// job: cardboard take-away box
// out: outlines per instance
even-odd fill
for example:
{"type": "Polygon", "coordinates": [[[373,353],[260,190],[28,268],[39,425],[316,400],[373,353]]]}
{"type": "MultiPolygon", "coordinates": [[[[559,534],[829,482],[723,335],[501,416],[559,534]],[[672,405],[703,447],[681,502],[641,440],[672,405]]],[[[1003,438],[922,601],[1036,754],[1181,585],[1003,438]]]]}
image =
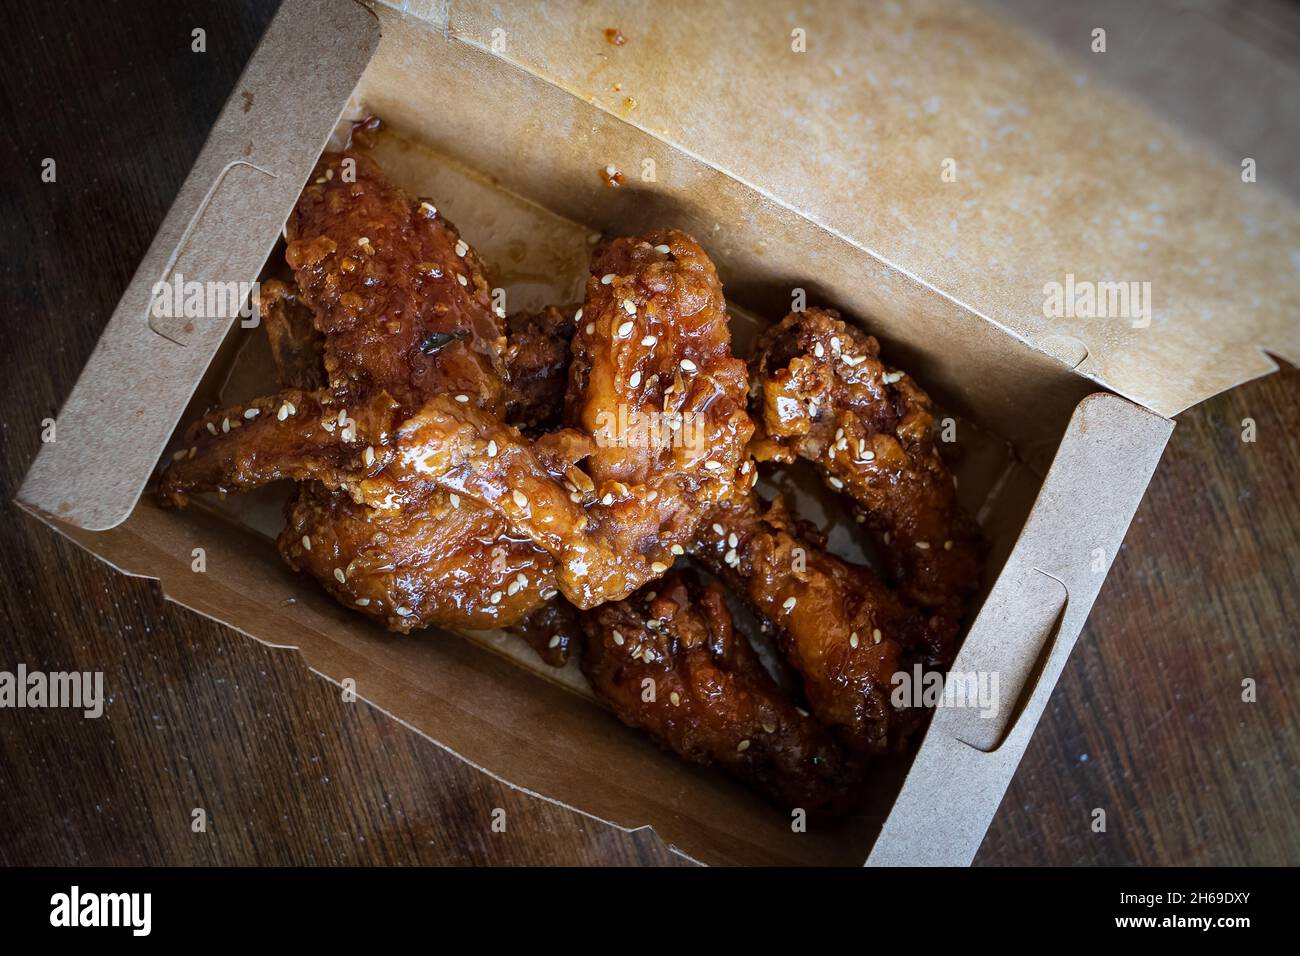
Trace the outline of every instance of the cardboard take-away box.
{"type": "MultiPolygon", "coordinates": [[[[124,573],[156,578],[168,597],[273,646],[297,649],[306,664],[472,764],[512,785],[623,827],[651,826],[671,845],[700,862],[968,864],[982,840],[1127,529],[1180,410],[1275,367],[1263,350],[1300,359],[1300,213],[1283,199],[1001,17],[969,4],[548,4],[544,7],[411,0],[368,7],[351,0],[286,0],[242,77],[57,421],[57,440],[41,449],[19,496],[29,511],[124,573]],[[571,300],[582,285],[590,235],[673,225],[694,234],[717,263],[735,312],[739,352],[754,322],[779,319],[798,292],[856,318],[952,413],[963,452],[960,489],[993,542],[985,592],[953,671],[999,675],[996,717],[971,708],[940,707],[910,755],[881,762],[858,817],[831,831],[806,831],[720,774],[688,766],[599,710],[575,668],[552,673],[502,634],[391,636],[287,571],[272,545],[283,488],[168,512],[145,489],[178,429],[206,405],[270,390],[262,333],[234,319],[160,318],[150,306],[157,281],[251,282],[282,258],[281,229],[320,151],[352,119],[370,112],[388,124],[375,153],[392,178],[414,195],[430,195],[492,265],[512,309],[571,300]],[[601,178],[608,165],[625,175],[617,189],[601,178]],[[194,548],[204,548],[206,571],[195,572],[194,548]]],[[[815,512],[825,503],[805,488],[799,508],[815,512]]],[[[854,535],[837,530],[832,545],[851,554],[854,535]]]]}

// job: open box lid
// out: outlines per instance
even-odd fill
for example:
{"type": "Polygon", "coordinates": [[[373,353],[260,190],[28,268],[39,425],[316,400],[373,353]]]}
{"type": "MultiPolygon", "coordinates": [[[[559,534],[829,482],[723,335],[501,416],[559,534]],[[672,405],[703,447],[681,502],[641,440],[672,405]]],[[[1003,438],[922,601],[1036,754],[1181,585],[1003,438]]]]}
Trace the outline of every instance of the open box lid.
{"type": "MultiPolygon", "coordinates": [[[[1166,417],[1277,367],[1264,351],[1300,361],[1300,211],[1265,181],[1257,183],[1133,101],[1105,88],[1106,53],[1091,53],[1091,30],[1078,35],[1079,60],[1065,62],[1019,27],[972,4],[949,0],[861,5],[823,1],[804,5],[736,0],[690,6],[688,15],[637,2],[548,4],[545,15],[523,6],[469,0],[446,3],[392,3],[458,39],[513,62],[730,175],[1068,364],[1080,373],[1166,417]],[[1072,298],[1129,282],[1151,307],[1148,319],[1131,299],[1125,316],[1104,318],[1044,316],[1049,294],[1072,298]]],[[[614,162],[635,177],[639,159],[595,156],[592,164],[614,162]]],[[[1277,84],[1277,72],[1261,71],[1231,82],[1277,84]]],[[[1251,92],[1274,103],[1291,91],[1281,85],[1251,92]]],[[[1136,40],[1115,29],[1108,42],[1131,45],[1136,40]]],[[[1179,44],[1164,43],[1160,54],[1178,56],[1179,44]]],[[[1175,17],[1161,29],[1182,30],[1175,17]]]]}
{"type": "MultiPolygon", "coordinates": [[[[971,4],[917,2],[862,10],[827,0],[795,11],[783,4],[734,0],[693,6],[688,18],[654,14],[639,2],[548,4],[545,15],[480,0],[383,0],[411,19],[528,71],[708,164],[943,295],[1096,381],[1165,416],[1276,367],[1263,350],[1300,360],[1300,211],[1265,183],[1255,183],[1134,103],[1104,89],[1011,24],[971,4]],[[1152,319],[1044,318],[1046,285],[1149,282],[1152,319]]],[[[43,447],[18,498],[32,508],[91,531],[114,527],[129,514],[229,324],[155,321],[150,315],[152,283],[169,275],[222,282],[258,274],[307,175],[379,43],[380,22],[364,6],[339,0],[288,0],[273,22],[122,300],[58,420],[58,442],[43,447]],[[102,394],[116,395],[113,423],[103,419],[102,394]]],[[[593,171],[614,160],[634,173],[641,158],[592,156],[593,171]]]]}

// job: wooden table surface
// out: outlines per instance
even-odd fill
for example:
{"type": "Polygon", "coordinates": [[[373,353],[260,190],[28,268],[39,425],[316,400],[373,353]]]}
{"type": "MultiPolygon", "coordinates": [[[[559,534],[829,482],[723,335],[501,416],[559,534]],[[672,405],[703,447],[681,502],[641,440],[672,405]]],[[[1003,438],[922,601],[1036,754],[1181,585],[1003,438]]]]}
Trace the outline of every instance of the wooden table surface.
{"type": "MultiPolygon", "coordinates": [[[[103,670],[111,703],[98,721],[64,710],[0,710],[0,862],[10,864],[100,863],[670,864],[683,862],[649,831],[626,833],[513,791],[365,706],[341,703],[335,688],[306,671],[292,652],[276,652],[163,600],[150,582],[124,578],[16,510],[10,502],[40,442],[41,420],[57,413],[271,14],[268,4],[151,0],[131,3],[31,4],[8,14],[3,73],[3,346],[0,350],[0,500],[0,669],[103,670]],[[506,807],[512,826],[495,835],[483,823],[493,807],[506,807]],[[191,808],[209,811],[208,832],[191,832],[191,808]],[[57,184],[39,181],[44,157],[57,159],[57,184]],[[189,50],[194,27],[206,29],[207,53],[189,50]]],[[[1288,369],[1185,412],[1089,622],[978,857],[978,864],[1279,864],[1300,862],[1300,576],[1296,571],[1300,458],[1300,375],[1288,369]],[[1107,809],[1107,832],[1091,831],[1091,810],[1107,809]],[[1241,421],[1257,422],[1257,442],[1241,442],[1241,421]],[[1241,701],[1246,677],[1258,684],[1258,702],[1241,701]]]]}

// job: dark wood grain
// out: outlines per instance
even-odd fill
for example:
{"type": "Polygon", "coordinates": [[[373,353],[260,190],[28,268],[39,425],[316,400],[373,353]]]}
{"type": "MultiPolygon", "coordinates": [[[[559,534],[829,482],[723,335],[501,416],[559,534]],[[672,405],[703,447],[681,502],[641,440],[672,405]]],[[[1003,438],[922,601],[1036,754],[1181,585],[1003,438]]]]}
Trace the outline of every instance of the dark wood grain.
{"type": "MultiPolygon", "coordinates": [[[[100,2],[11,10],[3,37],[3,287],[6,292],[0,365],[1,496],[0,667],[103,670],[111,702],[99,721],[61,710],[0,710],[0,863],[296,863],[663,864],[681,862],[651,832],[626,833],[510,790],[362,704],[345,704],[333,686],[305,671],[295,654],[271,650],[163,600],[152,583],[124,578],[19,513],[9,503],[39,444],[40,424],[65,398],[272,11],[266,3],[100,2]],[[208,833],[191,833],[191,811],[200,806],[210,815],[208,833]],[[57,159],[58,183],[39,182],[40,161],[57,159]],[[207,30],[208,53],[190,53],[190,30],[207,30]],[[507,832],[493,833],[487,821],[498,806],[507,811],[507,832]]],[[[1300,858],[1300,677],[1296,474],[1300,471],[1300,374],[1288,369],[1183,414],[1164,461],[980,855],[979,863],[1296,863],[1300,858]],[[1244,677],[1258,681],[1258,703],[1241,702],[1244,677]],[[1091,810],[1107,809],[1107,832],[1091,832],[1091,810]],[[1245,417],[1257,421],[1258,442],[1239,440],[1245,417]]]]}

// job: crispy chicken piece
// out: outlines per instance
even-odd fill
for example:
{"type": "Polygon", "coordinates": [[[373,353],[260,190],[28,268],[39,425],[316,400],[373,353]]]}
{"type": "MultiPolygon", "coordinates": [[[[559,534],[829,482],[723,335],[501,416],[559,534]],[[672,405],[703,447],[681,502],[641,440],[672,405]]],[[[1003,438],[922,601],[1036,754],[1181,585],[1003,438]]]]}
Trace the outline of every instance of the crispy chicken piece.
{"type": "Polygon", "coordinates": [[[506,420],[531,436],[560,428],[570,359],[570,345],[574,332],[574,315],[581,307],[576,304],[566,307],[547,306],[538,313],[513,313],[507,320],[509,335],[505,358],[509,390],[506,420]]]}
{"type": "Polygon", "coordinates": [[[691,541],[703,510],[732,495],[740,482],[749,483],[752,466],[743,451],[753,429],[744,408],[747,387],[744,365],[731,356],[725,305],[714,269],[698,246],[681,232],[666,232],[639,239],[618,239],[596,254],[574,345],[566,414],[570,427],[533,442],[484,410],[440,395],[400,427],[397,452],[382,473],[360,483],[361,498],[369,502],[400,502],[432,482],[487,504],[557,560],[559,588],[579,609],[622,598],[666,570],[691,541]]]}
{"type": "MultiPolygon", "coordinates": [[[[308,485],[287,510],[288,523],[278,542],[282,556],[293,569],[308,571],[344,605],[355,608],[395,631],[406,632],[435,623],[462,631],[519,625],[556,595],[553,560],[530,543],[513,535],[505,521],[490,511],[466,509],[455,495],[434,494],[417,507],[375,512],[319,485],[308,485]]],[[[542,654],[561,664],[568,649],[567,641],[559,654],[542,654]]]]}
{"type": "Polygon", "coordinates": [[[801,676],[809,708],[846,748],[861,754],[881,753],[897,748],[917,724],[917,713],[897,710],[890,704],[893,674],[909,666],[924,638],[923,624],[868,567],[847,563],[828,552],[811,528],[793,518],[781,498],[764,508],[757,498],[716,508],[704,518],[693,554],[746,601],[774,635],[785,658],[801,676]]]}
{"type": "Polygon", "coordinates": [[[349,151],[324,154],[288,221],[286,261],[293,268],[301,299],[313,309],[316,327],[325,337],[324,358],[328,381],[342,403],[351,403],[382,390],[394,396],[404,414],[412,413],[434,394],[465,394],[473,404],[499,414],[505,409],[504,367],[501,354],[505,341],[503,320],[491,308],[490,289],[479,258],[448,221],[427,201],[412,203],[384,177],[378,166],[364,154],[349,151]]]}
{"type": "Polygon", "coordinates": [[[380,392],[361,405],[347,409],[328,391],[309,392],[293,388],[243,404],[210,412],[189,426],[182,445],[159,485],[163,502],[178,507],[186,505],[190,494],[202,491],[246,491],[277,480],[318,481],[335,490],[349,486],[381,468],[383,457],[391,454],[388,444],[399,422],[396,404],[386,392],[380,392]]]}
{"type": "Polygon", "coordinates": [[[936,451],[931,435],[935,412],[928,396],[910,377],[881,363],[877,339],[842,321],[834,310],[814,309],[790,315],[762,335],[751,367],[758,394],[755,411],[758,431],[751,448],[759,460],[790,462],[798,455],[815,463],[830,486],[851,498],[876,540],[905,603],[930,611],[929,640],[932,661],[945,664],[952,659],[959,630],[981,576],[984,542],[977,524],[958,503],[953,476],[936,451]]]}
{"type": "MultiPolygon", "coordinates": [[[[521,625],[555,599],[554,559],[513,530],[500,514],[444,488],[422,488],[405,510],[392,500],[367,500],[359,491],[362,480],[380,471],[393,455],[397,425],[433,395],[450,394],[488,415],[505,411],[503,322],[489,307],[488,289],[478,257],[428,202],[409,203],[365,156],[350,152],[323,156],[287,227],[287,259],[295,271],[297,293],[275,280],[263,286],[262,306],[280,380],[295,387],[235,408],[209,413],[192,426],[159,488],[164,502],[181,507],[197,491],[245,490],[283,477],[306,483],[286,508],[289,523],[279,543],[288,564],[312,574],[343,603],[403,632],[436,624],[467,630],[521,625]],[[327,377],[328,390],[305,387],[327,377]]],[[[550,663],[562,663],[570,643],[540,649],[550,663]]]]}
{"type": "Polygon", "coordinates": [[[647,731],[656,741],[694,764],[719,766],[786,809],[799,808],[828,818],[846,810],[860,772],[816,721],[799,711],[780,691],[745,638],[735,632],[721,592],[716,586],[701,587],[684,573],[673,572],[624,601],[606,604],[580,615],[586,638],[581,665],[594,690],[625,724],[647,731]]]}

